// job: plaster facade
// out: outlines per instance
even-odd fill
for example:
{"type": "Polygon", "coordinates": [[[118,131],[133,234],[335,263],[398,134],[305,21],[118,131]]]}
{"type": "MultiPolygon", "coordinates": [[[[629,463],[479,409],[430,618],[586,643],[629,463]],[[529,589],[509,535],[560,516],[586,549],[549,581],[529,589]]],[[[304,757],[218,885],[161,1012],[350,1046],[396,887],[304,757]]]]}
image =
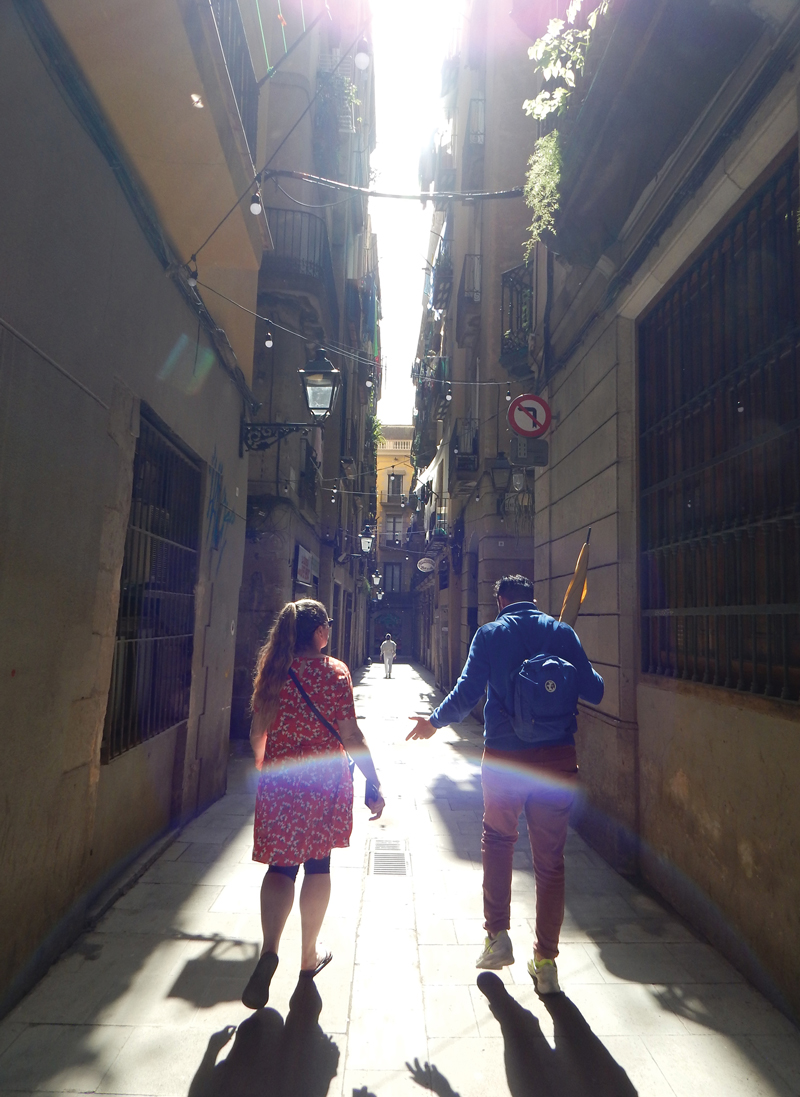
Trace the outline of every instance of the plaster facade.
{"type": "MultiPolygon", "coordinates": [[[[142,227],[159,225],[143,184],[103,114],[101,73],[68,66],[69,48],[43,6],[6,4],[0,13],[0,80],[3,97],[0,195],[4,216],[0,269],[0,610],[2,620],[3,803],[0,995],[6,1007],[20,996],[82,927],[88,904],[107,879],[164,830],[183,821],[224,793],[236,616],[245,526],[246,465],[237,452],[244,384],[220,349],[221,328],[210,327],[198,300],[176,279],[165,276],[165,252],[142,227]],[[186,718],[106,762],[102,750],[120,606],[120,579],[129,531],[134,465],[144,418],[198,470],[200,489],[189,701],[186,718]],[[50,66],[57,53],[62,66],[56,79],[50,66]]],[[[127,55],[115,74],[135,91],[137,77],[127,55]]],[[[259,237],[246,237],[254,296],[259,237]]],[[[161,208],[163,249],[169,250],[170,203],[161,208]]],[[[187,31],[172,40],[177,53],[193,56],[187,31]]],[[[228,190],[211,185],[208,197],[224,203],[228,190]]],[[[139,81],[150,58],[139,52],[139,81]]],[[[200,88],[212,104],[215,89],[200,88]]]]}

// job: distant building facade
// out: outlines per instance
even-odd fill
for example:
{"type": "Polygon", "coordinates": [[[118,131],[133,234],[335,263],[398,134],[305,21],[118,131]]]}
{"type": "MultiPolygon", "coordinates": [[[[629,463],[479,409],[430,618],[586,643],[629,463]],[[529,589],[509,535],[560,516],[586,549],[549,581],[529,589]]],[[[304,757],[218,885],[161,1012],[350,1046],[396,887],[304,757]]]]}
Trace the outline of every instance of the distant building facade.
{"type": "Polygon", "coordinates": [[[416,555],[410,544],[410,533],[413,519],[411,486],[415,472],[411,462],[412,427],[403,425],[381,425],[383,440],[377,444],[377,502],[376,547],[377,573],[381,579],[377,589],[383,596],[372,603],[372,623],[369,654],[374,659],[378,658],[379,649],[386,632],[390,632],[398,646],[397,661],[408,661],[412,656],[412,608],[410,596],[411,581],[416,569],[416,555]]]}

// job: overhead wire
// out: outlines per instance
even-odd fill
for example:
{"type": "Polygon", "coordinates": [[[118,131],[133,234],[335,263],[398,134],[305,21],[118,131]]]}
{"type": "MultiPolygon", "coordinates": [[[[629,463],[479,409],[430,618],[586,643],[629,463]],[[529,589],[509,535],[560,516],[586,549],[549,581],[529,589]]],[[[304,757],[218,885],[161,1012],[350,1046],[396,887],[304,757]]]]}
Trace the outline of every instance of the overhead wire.
{"type": "MultiPolygon", "coordinates": [[[[294,336],[306,342],[310,341],[307,336],[245,306],[199,280],[197,285],[205,289],[250,315],[265,322],[270,326],[294,336]]],[[[334,341],[328,340],[323,343],[325,348],[350,360],[357,363],[368,363],[372,361],[368,356],[355,352],[349,348],[345,348],[334,341]]]]}
{"type": "MultiPolygon", "coordinates": [[[[310,110],[322,90],[321,84],[310,99],[308,104],[265,163],[264,167],[257,172],[248,185],[224,216],[202,243],[191,255],[189,262],[196,262],[199,254],[239,206],[244,199],[251,191],[253,187],[261,182],[264,173],[310,110]]],[[[366,24],[360,28],[358,35],[348,49],[344,52],[335,66],[325,75],[332,76],[339,68],[350,53],[358,43],[363,35],[366,24]]]]}

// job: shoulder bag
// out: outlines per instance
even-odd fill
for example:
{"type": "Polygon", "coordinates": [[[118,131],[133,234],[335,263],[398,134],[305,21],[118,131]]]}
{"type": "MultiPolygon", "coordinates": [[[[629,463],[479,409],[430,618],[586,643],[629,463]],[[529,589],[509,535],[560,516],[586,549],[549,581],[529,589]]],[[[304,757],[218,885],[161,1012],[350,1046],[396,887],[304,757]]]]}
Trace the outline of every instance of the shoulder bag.
{"type": "MultiPolygon", "coordinates": [[[[343,740],[334,726],[320,712],[309,696],[293,669],[290,668],[288,674],[297,688],[308,706],[317,718],[337,740],[345,751],[351,775],[354,773],[355,763],[346,750],[343,740]]],[[[370,798],[373,802],[381,795],[372,783],[367,780],[365,794],[365,803],[369,807],[370,798]]]]}

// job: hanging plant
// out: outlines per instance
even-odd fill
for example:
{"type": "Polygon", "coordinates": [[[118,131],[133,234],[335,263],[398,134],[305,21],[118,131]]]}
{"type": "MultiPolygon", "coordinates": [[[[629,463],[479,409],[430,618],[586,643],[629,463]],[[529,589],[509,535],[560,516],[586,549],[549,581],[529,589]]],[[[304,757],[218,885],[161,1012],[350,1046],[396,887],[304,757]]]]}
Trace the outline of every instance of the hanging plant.
{"type": "MultiPolygon", "coordinates": [[[[547,32],[529,48],[529,56],[534,62],[534,70],[542,74],[545,85],[536,97],[523,102],[524,112],[540,121],[544,121],[553,113],[563,114],[567,107],[578,76],[583,73],[588,48],[599,19],[606,14],[610,0],[605,0],[588,15],[585,29],[579,29],[574,25],[582,7],[582,0],[572,0],[568,8],[566,20],[554,19],[550,21],[547,32]]],[[[558,129],[554,128],[537,141],[528,163],[524,194],[526,202],[533,212],[529,236],[524,245],[524,253],[527,260],[536,242],[555,231],[555,216],[559,207],[562,160],[558,129]]]]}

